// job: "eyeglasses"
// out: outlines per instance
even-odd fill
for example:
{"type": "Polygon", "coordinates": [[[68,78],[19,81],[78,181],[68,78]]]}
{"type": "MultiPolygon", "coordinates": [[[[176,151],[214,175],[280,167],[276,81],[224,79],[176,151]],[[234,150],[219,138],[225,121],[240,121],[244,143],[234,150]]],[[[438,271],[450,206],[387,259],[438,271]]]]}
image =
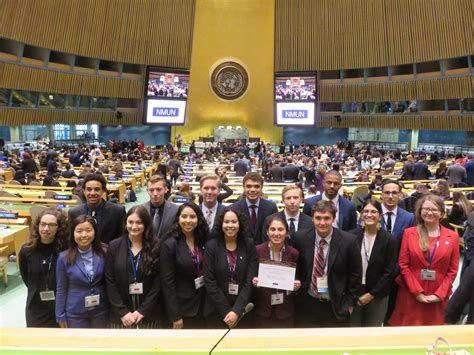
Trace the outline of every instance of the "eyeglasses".
{"type": "Polygon", "coordinates": [[[432,208],[428,208],[422,207],[421,210],[422,213],[426,214],[430,213],[434,214],[438,214],[442,212],[441,211],[437,209],[432,208]]]}
{"type": "Polygon", "coordinates": [[[383,191],[382,193],[387,196],[391,196],[390,195],[394,196],[399,194],[399,192],[397,191],[383,191]]]}
{"type": "Polygon", "coordinates": [[[39,225],[40,228],[45,229],[47,227],[49,227],[51,229],[55,228],[59,225],[56,223],[45,223],[41,222],[39,225]]]}

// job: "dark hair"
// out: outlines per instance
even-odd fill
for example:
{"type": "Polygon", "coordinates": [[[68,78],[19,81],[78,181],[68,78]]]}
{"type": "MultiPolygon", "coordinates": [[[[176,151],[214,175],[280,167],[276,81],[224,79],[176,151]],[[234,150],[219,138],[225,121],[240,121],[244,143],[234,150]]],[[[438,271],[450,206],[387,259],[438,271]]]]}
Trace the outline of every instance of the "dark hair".
{"type": "Polygon", "coordinates": [[[87,182],[92,181],[96,181],[100,182],[102,186],[102,190],[106,191],[106,187],[107,183],[103,175],[94,173],[92,174],[90,174],[86,175],[83,181],[83,186],[85,190],[87,182]]]}
{"type": "Polygon", "coordinates": [[[178,239],[185,237],[179,224],[179,218],[184,208],[188,207],[192,209],[196,214],[198,219],[198,223],[194,231],[194,236],[196,244],[200,247],[204,246],[209,233],[209,229],[208,225],[200,208],[195,203],[191,202],[185,202],[179,206],[172,228],[169,234],[178,239]]]}
{"type": "Polygon", "coordinates": [[[245,241],[245,238],[250,238],[251,234],[249,228],[250,222],[247,217],[247,216],[243,214],[231,206],[224,207],[223,213],[220,214],[215,223],[217,233],[220,238],[224,239],[224,233],[222,227],[223,222],[226,212],[234,212],[239,220],[239,230],[237,236],[237,242],[245,241]]]}
{"type": "Polygon", "coordinates": [[[337,213],[337,209],[333,202],[324,200],[318,200],[313,206],[311,210],[311,217],[314,217],[315,212],[326,213],[326,212],[330,212],[335,219],[337,213]]]}
{"type": "Polygon", "coordinates": [[[40,240],[39,225],[43,216],[47,215],[51,215],[56,217],[58,226],[56,230],[55,238],[54,243],[57,251],[61,251],[67,249],[68,228],[68,223],[65,215],[62,209],[56,208],[47,208],[39,213],[39,214],[32,224],[27,246],[32,248],[36,248],[40,240]]]}
{"type": "Polygon", "coordinates": [[[268,221],[267,229],[263,232],[267,233],[266,237],[268,238],[268,231],[272,222],[276,221],[281,222],[284,226],[286,230],[287,234],[289,231],[289,227],[285,217],[277,214],[274,214],[269,216],[268,221]]]}
{"type": "Polygon", "coordinates": [[[249,172],[244,176],[243,181],[243,186],[245,186],[245,183],[249,180],[255,181],[259,182],[262,187],[263,187],[264,181],[262,177],[259,173],[255,172],[249,172]]]}
{"type": "Polygon", "coordinates": [[[69,246],[67,250],[66,259],[68,264],[74,264],[77,258],[78,251],[77,250],[78,246],[75,240],[74,235],[75,230],[78,225],[86,222],[92,225],[94,232],[94,239],[92,243],[92,248],[93,252],[100,256],[105,257],[104,246],[99,237],[97,231],[97,224],[94,218],[88,215],[80,215],[71,222],[70,234],[69,241],[69,246]]]}
{"type": "Polygon", "coordinates": [[[381,203],[375,200],[369,199],[368,199],[362,204],[361,209],[362,210],[368,205],[370,205],[377,209],[377,210],[381,216],[383,213],[382,207],[381,203]]]}
{"type": "MultiPolygon", "coordinates": [[[[131,208],[126,214],[125,223],[132,214],[137,214],[144,226],[144,232],[142,236],[142,247],[143,269],[144,274],[150,274],[158,267],[159,243],[158,239],[154,237],[152,224],[152,220],[148,211],[144,206],[138,205],[131,208]]],[[[128,232],[125,227],[125,234],[128,239],[128,232]]]]}
{"type": "Polygon", "coordinates": [[[391,179],[383,179],[382,182],[381,187],[383,191],[384,186],[390,184],[394,184],[398,186],[399,188],[399,192],[403,191],[402,190],[402,186],[398,181],[391,179]]]}

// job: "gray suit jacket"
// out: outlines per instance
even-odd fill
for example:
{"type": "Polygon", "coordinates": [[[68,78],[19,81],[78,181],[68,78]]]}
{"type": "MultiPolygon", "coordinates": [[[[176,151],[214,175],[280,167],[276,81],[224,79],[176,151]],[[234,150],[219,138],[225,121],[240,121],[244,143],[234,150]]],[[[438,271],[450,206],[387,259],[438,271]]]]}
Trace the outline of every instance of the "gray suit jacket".
{"type": "MultiPolygon", "coordinates": [[[[170,230],[175,220],[178,210],[179,206],[165,200],[164,205],[163,214],[159,229],[156,235],[159,239],[164,240],[167,234],[170,230]]],[[[150,201],[149,201],[141,205],[146,208],[151,215],[150,201]]]]}

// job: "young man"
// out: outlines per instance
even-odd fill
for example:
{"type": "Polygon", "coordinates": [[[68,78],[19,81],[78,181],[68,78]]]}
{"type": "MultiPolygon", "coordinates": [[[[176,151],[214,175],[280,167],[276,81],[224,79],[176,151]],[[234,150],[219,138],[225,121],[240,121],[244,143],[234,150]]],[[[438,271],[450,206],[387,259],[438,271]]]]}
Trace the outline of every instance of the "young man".
{"type": "Polygon", "coordinates": [[[349,318],[361,292],[360,287],[362,279],[362,262],[356,236],[345,232],[333,227],[333,223],[336,217],[336,208],[331,201],[320,200],[312,207],[312,214],[313,228],[297,231],[294,246],[300,253],[298,264],[302,286],[296,302],[296,318],[298,326],[307,328],[314,327],[341,327],[349,325],[349,318]]]}
{"type": "MultiPolygon", "coordinates": [[[[300,230],[311,228],[313,227],[312,218],[300,212],[300,206],[303,201],[303,192],[299,186],[295,185],[286,185],[282,191],[282,199],[285,206],[283,211],[277,213],[274,215],[279,215],[287,221],[289,229],[289,235],[287,240],[290,245],[293,245],[296,232],[300,230]]],[[[270,219],[273,215],[266,218],[262,232],[262,241],[267,240],[266,230],[270,219]]]]}
{"type": "Polygon", "coordinates": [[[141,205],[143,205],[148,210],[153,221],[153,230],[155,237],[159,238],[163,240],[175,219],[178,210],[178,206],[165,200],[165,196],[168,191],[165,179],[160,175],[152,175],[147,182],[147,192],[151,200],[141,205]]]}
{"type": "Polygon", "coordinates": [[[72,221],[80,215],[90,215],[94,217],[97,223],[98,235],[103,243],[107,244],[112,240],[121,236],[124,230],[124,226],[126,213],[124,206],[106,201],[101,197],[106,190],[106,179],[101,174],[89,174],[84,179],[83,184],[84,194],[86,199],[86,203],[68,210],[69,220],[72,221]]]}
{"type": "Polygon", "coordinates": [[[253,239],[255,244],[260,244],[262,241],[262,232],[265,219],[270,215],[278,212],[277,206],[274,202],[261,198],[264,181],[260,174],[254,172],[250,172],[245,175],[243,179],[244,198],[236,202],[232,205],[236,210],[247,216],[250,223],[251,236],[253,239]]]}
{"type": "Polygon", "coordinates": [[[320,195],[311,197],[305,200],[303,212],[311,217],[311,210],[315,203],[322,200],[332,201],[336,207],[336,217],[334,221],[334,226],[345,231],[348,231],[356,228],[357,222],[357,216],[355,204],[351,201],[338,194],[338,192],[342,185],[342,176],[338,171],[332,170],[325,173],[323,182],[324,192],[320,195]]]}
{"type": "Polygon", "coordinates": [[[391,180],[384,180],[382,184],[382,190],[381,194],[383,215],[381,223],[382,228],[386,230],[401,241],[401,238],[405,229],[414,225],[414,216],[412,213],[408,212],[402,208],[398,207],[401,195],[401,187],[397,181],[391,180]]]}
{"type": "Polygon", "coordinates": [[[222,186],[221,180],[218,175],[210,174],[205,176],[201,177],[200,181],[200,189],[202,198],[202,202],[199,206],[202,211],[207,223],[209,227],[209,232],[213,229],[216,219],[224,209],[224,205],[218,202],[218,197],[220,193],[222,186]]]}

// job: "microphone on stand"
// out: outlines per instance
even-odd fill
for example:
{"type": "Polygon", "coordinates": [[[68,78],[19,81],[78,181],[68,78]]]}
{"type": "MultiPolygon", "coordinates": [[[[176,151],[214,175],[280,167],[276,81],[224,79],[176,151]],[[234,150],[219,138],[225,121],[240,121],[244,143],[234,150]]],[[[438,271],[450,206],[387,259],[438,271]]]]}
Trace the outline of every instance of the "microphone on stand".
{"type": "Polygon", "coordinates": [[[252,303],[248,303],[245,308],[244,311],[238,318],[234,325],[228,329],[225,333],[219,340],[212,348],[209,353],[209,355],[211,355],[213,351],[232,329],[234,329],[243,317],[248,313],[253,310],[254,306],[254,304],[252,303]]]}

